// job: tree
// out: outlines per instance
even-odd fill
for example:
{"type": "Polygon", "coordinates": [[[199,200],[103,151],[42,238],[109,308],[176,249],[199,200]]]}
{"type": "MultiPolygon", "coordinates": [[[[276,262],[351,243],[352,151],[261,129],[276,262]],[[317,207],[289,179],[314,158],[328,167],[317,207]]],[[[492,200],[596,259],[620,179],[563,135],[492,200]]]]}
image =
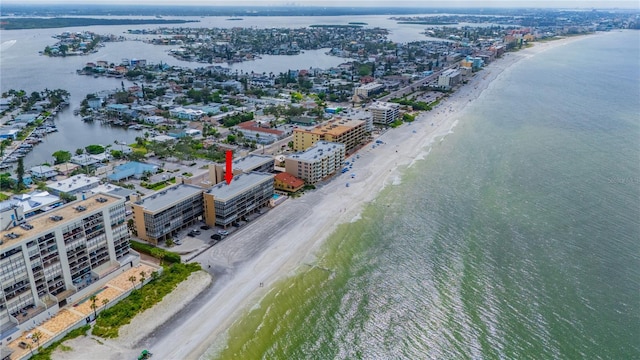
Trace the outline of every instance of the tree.
{"type": "Polygon", "coordinates": [[[84,154],[84,150],[80,148],[79,148],[75,150],[75,154],[77,155],[81,155],[84,154]]]}
{"type": "Polygon", "coordinates": [[[135,290],[135,282],[137,281],[136,277],[132,275],[132,277],[131,275],[128,279],[131,283],[132,281],[132,286],[135,290]]]}
{"type": "Polygon", "coordinates": [[[23,181],[24,181],[24,175],[25,171],[24,168],[23,159],[19,157],[16,170],[17,178],[16,191],[20,191],[26,188],[26,187],[23,181]]]}
{"type": "Polygon", "coordinates": [[[66,202],[66,203],[71,202],[76,200],[77,198],[76,196],[65,192],[61,192],[59,195],[60,199],[66,202]]]}
{"type": "Polygon", "coordinates": [[[42,338],[42,333],[39,331],[35,331],[32,336],[32,340],[36,342],[38,347],[40,347],[40,341],[42,338]]]}
{"type": "Polygon", "coordinates": [[[97,299],[97,297],[94,293],[89,299],[91,302],[90,308],[94,311],[94,320],[97,316],[97,307],[96,303],[97,299]]]}
{"type": "Polygon", "coordinates": [[[71,159],[72,155],[69,151],[58,150],[52,154],[55,159],[55,164],[59,164],[67,162],[71,159]]]}
{"type": "Polygon", "coordinates": [[[109,303],[109,299],[105,298],[103,300],[102,298],[102,303],[103,307],[107,307],[105,306],[109,303]]]}
{"type": "Polygon", "coordinates": [[[146,273],[143,271],[141,271],[140,274],[140,284],[142,288],[142,284],[143,286],[145,279],[146,281],[146,273]]]}

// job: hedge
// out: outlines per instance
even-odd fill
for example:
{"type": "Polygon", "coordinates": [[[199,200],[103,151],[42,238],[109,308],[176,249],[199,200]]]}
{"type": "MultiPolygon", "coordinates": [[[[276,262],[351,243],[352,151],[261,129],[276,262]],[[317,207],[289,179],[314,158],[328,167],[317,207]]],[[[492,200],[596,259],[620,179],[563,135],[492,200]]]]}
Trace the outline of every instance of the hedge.
{"type": "Polygon", "coordinates": [[[163,254],[163,258],[160,260],[170,263],[181,263],[181,258],[179,254],[165,250],[161,248],[153,246],[154,245],[139,242],[131,240],[131,248],[136,251],[141,252],[154,257],[158,258],[157,253],[163,254]]]}

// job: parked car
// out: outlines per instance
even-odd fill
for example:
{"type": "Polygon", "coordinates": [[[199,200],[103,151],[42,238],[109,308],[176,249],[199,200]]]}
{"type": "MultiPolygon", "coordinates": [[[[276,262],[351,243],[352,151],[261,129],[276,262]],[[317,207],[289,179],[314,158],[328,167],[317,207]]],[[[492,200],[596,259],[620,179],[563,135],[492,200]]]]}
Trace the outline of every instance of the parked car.
{"type": "Polygon", "coordinates": [[[204,230],[208,230],[211,228],[207,225],[202,225],[204,226],[200,226],[200,229],[204,230]]]}
{"type": "Polygon", "coordinates": [[[213,240],[221,240],[222,238],[223,237],[219,234],[214,234],[209,237],[213,240]]]}
{"type": "Polygon", "coordinates": [[[219,235],[226,236],[230,233],[229,232],[225,230],[219,230],[218,233],[219,235]]]}

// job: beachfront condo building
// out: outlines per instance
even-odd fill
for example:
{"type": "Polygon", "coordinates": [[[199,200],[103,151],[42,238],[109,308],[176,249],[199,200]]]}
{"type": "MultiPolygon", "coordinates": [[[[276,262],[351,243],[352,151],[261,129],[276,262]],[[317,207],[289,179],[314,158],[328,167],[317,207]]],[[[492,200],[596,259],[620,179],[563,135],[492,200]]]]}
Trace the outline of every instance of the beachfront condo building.
{"type": "Polygon", "coordinates": [[[180,184],[168,188],[143,198],[133,203],[132,208],[134,223],[134,227],[137,237],[155,245],[166,240],[171,238],[181,230],[195,223],[201,218],[203,211],[203,200],[202,193],[204,189],[195,185],[185,184],[180,184]]]}
{"type": "Polygon", "coordinates": [[[310,129],[303,129],[299,128],[294,130],[294,151],[305,151],[320,141],[340,143],[344,145],[347,153],[351,152],[359,145],[366,140],[368,134],[365,120],[355,119],[336,119],[310,129]]]}
{"type": "Polygon", "coordinates": [[[125,199],[107,194],[96,194],[85,199],[66,204],[50,211],[25,219],[18,219],[0,231],[0,345],[4,345],[59,311],[64,306],[89,295],[118,273],[120,268],[134,266],[139,263],[139,255],[130,249],[130,239],[125,216],[125,199]]]}
{"type": "Polygon", "coordinates": [[[314,184],[332,175],[340,169],[341,169],[345,159],[345,144],[323,141],[319,141],[313,146],[302,152],[290,155],[285,158],[285,172],[301,179],[310,184],[314,184]]]}
{"type": "Polygon", "coordinates": [[[230,183],[223,182],[216,185],[204,192],[204,212],[205,222],[212,227],[216,225],[226,227],[234,223],[241,221],[246,220],[246,215],[253,213],[268,205],[274,194],[274,175],[269,173],[252,172],[236,175],[230,183]]]}
{"type": "Polygon", "coordinates": [[[400,105],[395,103],[383,102],[375,102],[369,106],[369,110],[372,114],[373,118],[373,123],[386,125],[390,124],[399,118],[400,112],[399,114],[400,105]]]}
{"type": "MultiPolygon", "coordinates": [[[[233,175],[238,175],[243,173],[256,172],[261,172],[270,173],[274,171],[275,161],[273,157],[264,155],[250,154],[250,155],[233,160],[232,165],[233,175]]],[[[209,178],[212,183],[211,185],[217,184],[225,181],[226,168],[226,164],[216,164],[209,167],[209,178]]]]}
{"type": "Polygon", "coordinates": [[[457,70],[453,69],[448,69],[441,73],[438,79],[438,85],[445,88],[449,88],[454,86],[460,83],[461,79],[461,72],[457,70]]]}

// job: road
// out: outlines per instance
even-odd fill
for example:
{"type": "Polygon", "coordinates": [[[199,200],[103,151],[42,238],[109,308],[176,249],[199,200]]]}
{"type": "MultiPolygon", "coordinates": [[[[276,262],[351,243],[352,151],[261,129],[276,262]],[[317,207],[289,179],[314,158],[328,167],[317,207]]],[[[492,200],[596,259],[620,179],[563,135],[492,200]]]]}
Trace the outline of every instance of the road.
{"type": "MultiPolygon", "coordinates": [[[[325,195],[318,191],[307,194],[303,198],[287,201],[274,210],[268,212],[231,235],[215,246],[198,256],[194,261],[201,262],[203,269],[209,269],[215,278],[215,284],[166,323],[139,344],[139,348],[147,348],[161,359],[196,359],[210,344],[207,340],[215,331],[228,326],[225,322],[236,310],[237,305],[250,297],[259,283],[271,284],[270,279],[275,278],[282,265],[281,261],[274,261],[275,264],[260,272],[253,266],[258,258],[282,236],[287,232],[293,222],[308,218],[312,210],[312,205],[325,195]],[[247,272],[252,273],[250,277],[256,286],[248,286],[243,282],[231,281],[236,278],[248,278],[242,274],[247,272]]],[[[281,249],[283,253],[290,252],[290,248],[281,249]]],[[[280,258],[286,260],[287,256],[280,258]]]]}
{"type": "Polygon", "coordinates": [[[378,99],[378,101],[387,101],[394,98],[399,98],[409,94],[413,92],[421,86],[432,81],[432,80],[437,79],[440,74],[445,71],[454,67],[450,66],[434,73],[409,85],[395,91],[383,97],[378,99]]]}

